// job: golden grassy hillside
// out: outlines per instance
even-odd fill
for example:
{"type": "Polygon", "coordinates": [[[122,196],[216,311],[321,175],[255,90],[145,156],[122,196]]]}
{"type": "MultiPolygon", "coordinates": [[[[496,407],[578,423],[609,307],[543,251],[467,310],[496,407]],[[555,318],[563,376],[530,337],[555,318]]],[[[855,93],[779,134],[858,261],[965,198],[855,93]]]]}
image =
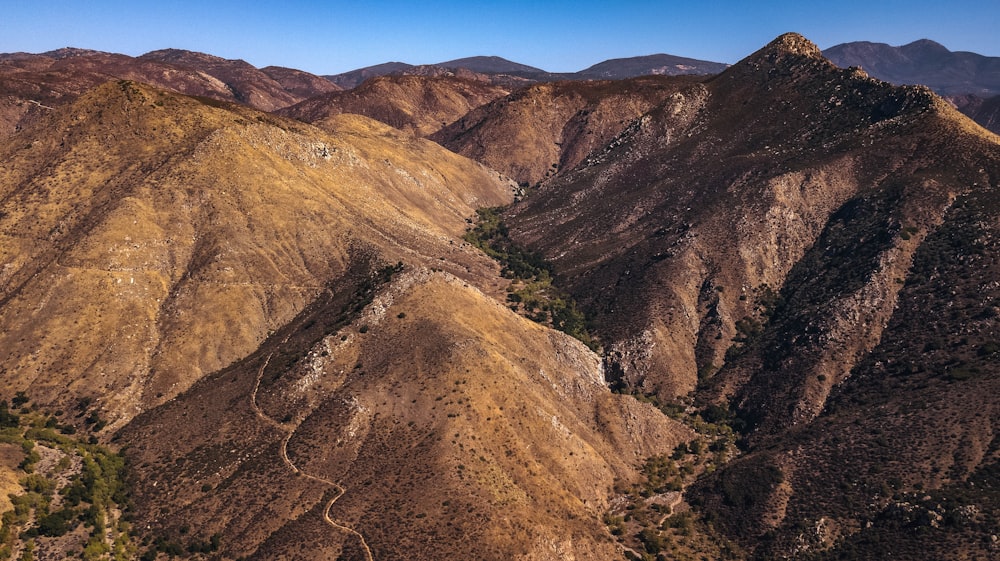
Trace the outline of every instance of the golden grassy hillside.
{"type": "Polygon", "coordinates": [[[4,263],[0,278],[0,372],[11,391],[26,390],[41,404],[60,404],[81,396],[96,397],[108,415],[122,422],[149,406],[176,396],[198,378],[253,352],[270,331],[284,324],[345,268],[349,247],[371,245],[388,260],[421,263],[448,259],[439,265],[466,276],[493,265],[456,243],[475,207],[507,203],[512,193],[497,174],[426,141],[414,140],[376,122],[357,116],[341,118],[330,133],[245,108],[181,96],[124,80],[101,86],[30,131],[13,136],[0,150],[0,257],[4,263]]]}

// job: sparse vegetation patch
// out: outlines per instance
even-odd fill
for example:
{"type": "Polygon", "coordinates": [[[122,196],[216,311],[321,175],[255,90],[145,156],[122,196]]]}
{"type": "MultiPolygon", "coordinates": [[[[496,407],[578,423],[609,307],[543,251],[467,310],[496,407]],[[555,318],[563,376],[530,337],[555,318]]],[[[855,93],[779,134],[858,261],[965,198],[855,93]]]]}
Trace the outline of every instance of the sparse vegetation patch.
{"type": "Polygon", "coordinates": [[[477,224],[465,234],[464,239],[477,247],[501,264],[501,275],[512,281],[507,290],[507,302],[511,309],[532,320],[562,331],[581,341],[593,350],[598,350],[599,345],[587,328],[587,319],[570,295],[553,284],[553,272],[542,256],[518,246],[510,237],[501,215],[503,206],[477,209],[477,224]]]}

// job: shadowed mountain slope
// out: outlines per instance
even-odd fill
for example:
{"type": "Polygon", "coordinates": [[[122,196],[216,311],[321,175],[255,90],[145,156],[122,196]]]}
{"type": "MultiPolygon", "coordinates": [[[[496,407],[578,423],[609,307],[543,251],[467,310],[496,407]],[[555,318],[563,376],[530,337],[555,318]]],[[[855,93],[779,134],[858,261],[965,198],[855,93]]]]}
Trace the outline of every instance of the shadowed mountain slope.
{"type": "Polygon", "coordinates": [[[636,121],[601,154],[547,182],[506,213],[511,236],[550,258],[560,279],[592,315],[596,334],[603,339],[608,377],[623,389],[673,398],[698,389],[697,400],[720,404],[738,419],[749,454],[701,482],[692,496],[715,524],[761,558],[825,556],[869,559],[900,551],[917,560],[933,551],[945,559],[989,551],[991,514],[969,516],[953,530],[912,539],[922,517],[986,513],[998,501],[992,486],[978,495],[969,488],[995,481],[997,412],[996,294],[997,184],[1000,179],[1000,143],[924,87],[899,88],[832,65],[804,38],[787,34],[705,84],[695,84],[636,121]]]}
{"type": "MultiPolygon", "coordinates": [[[[694,499],[716,515],[716,524],[766,558],[828,559],[845,558],[951,559],[992,558],[998,553],[994,536],[1000,505],[1000,453],[997,436],[1000,414],[996,397],[1000,391],[1000,341],[996,318],[1000,312],[1000,229],[997,225],[1000,200],[995,186],[980,185],[957,196],[939,216],[940,225],[923,232],[925,226],[905,226],[899,235],[920,240],[908,272],[891,282],[903,284],[879,342],[831,392],[823,410],[813,422],[800,424],[695,487],[694,499]]],[[[747,352],[764,358],[763,375],[772,378],[747,396],[744,415],[751,419],[777,400],[763,398],[768,391],[787,392],[788,384],[777,380],[784,377],[795,379],[806,394],[827,382],[818,376],[808,380],[791,376],[796,366],[792,354],[809,352],[809,345],[791,343],[778,327],[778,337],[765,333],[758,349],[747,352]]],[[[801,289],[789,290],[773,322],[784,323],[782,308],[799,306],[801,289]]],[[[805,338],[817,332],[805,325],[797,330],[805,338]]],[[[829,235],[817,245],[837,247],[829,235]]],[[[830,282],[847,281],[843,271],[830,282]]],[[[833,227],[852,229],[849,220],[833,227]]]]}
{"type": "Polygon", "coordinates": [[[0,307],[3,376],[8,389],[29,391],[39,403],[65,405],[75,397],[93,397],[110,417],[123,422],[143,409],[177,395],[197,379],[253,352],[270,331],[285,323],[345,270],[351,245],[374,245],[387,260],[419,263],[449,256],[440,266],[459,273],[494,267],[481,256],[448,242],[460,236],[474,208],[509,202],[512,190],[491,171],[426,141],[413,139],[382,124],[357,116],[344,116],[331,133],[246,108],[180,96],[124,80],[99,87],[32,130],[14,136],[2,148],[0,210],[3,262],[0,307]]]}
{"type": "MultiPolygon", "coordinates": [[[[684,394],[695,388],[699,370],[705,377],[725,363],[727,350],[762,318],[772,291],[780,291],[793,267],[812,249],[834,215],[908,186],[914,194],[891,200],[896,210],[882,219],[887,232],[900,228],[898,212],[930,228],[954,194],[970,189],[972,184],[990,185],[989,167],[996,166],[996,140],[925,89],[901,89],[831,66],[813,45],[795,35],[784,36],[707,83],[692,85],[635,122],[601,154],[593,156],[577,169],[548,182],[508,213],[511,235],[548,256],[578,299],[591,311],[606,345],[609,373],[626,386],[667,396],[684,394]]],[[[883,315],[891,312],[896,289],[891,282],[878,302],[865,305],[867,331],[828,326],[838,333],[840,365],[848,365],[879,338],[883,315]]],[[[892,271],[874,262],[862,265],[874,275],[904,274],[914,245],[897,240],[889,244],[902,252],[892,271]]],[[[842,378],[830,372],[828,386],[842,378]]]]}
{"type": "Polygon", "coordinates": [[[535,184],[563,169],[573,168],[593,151],[604,146],[619,134],[633,120],[691,83],[690,78],[644,77],[624,81],[558,82],[534,85],[517,91],[474,110],[431,136],[433,140],[454,151],[483,163],[526,185],[535,184]]]}
{"type": "Polygon", "coordinates": [[[477,107],[507,94],[508,90],[479,81],[448,76],[430,77],[406,75],[374,77],[356,88],[345,92],[336,92],[312,98],[290,107],[280,110],[279,114],[314,124],[322,129],[333,116],[345,113],[362,114],[418,136],[428,136],[477,107]]]}

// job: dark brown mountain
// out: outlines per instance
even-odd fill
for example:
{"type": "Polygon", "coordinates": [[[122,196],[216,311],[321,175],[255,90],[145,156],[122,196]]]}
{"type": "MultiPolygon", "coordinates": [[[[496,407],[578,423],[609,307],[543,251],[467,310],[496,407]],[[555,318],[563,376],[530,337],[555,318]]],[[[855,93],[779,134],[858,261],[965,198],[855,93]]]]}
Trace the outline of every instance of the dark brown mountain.
{"type": "MultiPolygon", "coordinates": [[[[561,280],[587,309],[604,344],[606,371],[624,389],[668,399],[691,392],[738,417],[749,454],[699,484],[693,497],[726,533],[763,558],[823,554],[878,558],[893,550],[868,540],[902,543],[926,516],[989,511],[998,499],[992,491],[970,500],[969,488],[995,480],[996,382],[995,273],[998,246],[996,186],[1000,172],[1000,143],[925,88],[899,88],[831,65],[811,42],[788,34],[704,84],[694,84],[633,123],[605,152],[545,183],[506,214],[511,236],[551,259],[561,280]],[[953,501],[936,508],[934,497],[953,501]]],[[[977,515],[958,530],[935,533],[907,545],[908,558],[960,558],[989,551],[991,515],[977,515]]]]}
{"type": "Polygon", "coordinates": [[[396,75],[371,78],[358,87],[348,91],[331,93],[314,97],[293,106],[279,110],[279,114],[311,123],[323,128],[337,115],[344,113],[353,113],[367,116],[418,136],[428,136],[477,107],[507,94],[509,90],[481,81],[446,75],[429,77],[409,75],[396,75]]]}
{"type": "Polygon", "coordinates": [[[730,65],[665,54],[656,54],[652,55],[607,60],[573,74],[575,79],[622,79],[647,75],[708,75],[720,73],[730,65]]]}
{"type": "Polygon", "coordinates": [[[687,78],[645,77],[617,82],[601,81],[543,83],[521,89],[474,110],[430,137],[453,151],[482,162],[524,185],[533,185],[563,170],[574,167],[593,151],[605,146],[635,119],[667,98],[690,86],[693,80],[687,78]]]}
{"type": "Polygon", "coordinates": [[[51,108],[71,102],[85,92],[111,79],[126,79],[144,82],[190,95],[198,95],[226,101],[235,101],[270,111],[334,89],[330,84],[321,78],[296,70],[269,69],[274,77],[241,61],[230,61],[209,55],[175,50],[159,51],[136,58],[123,55],[79,49],[66,48],[39,55],[20,53],[0,55],[0,138],[36,120],[51,108]]]}
{"type": "Polygon", "coordinates": [[[546,73],[541,69],[518,63],[496,56],[476,56],[447,61],[435,64],[435,66],[453,69],[458,68],[464,68],[476,72],[487,74],[502,74],[529,75],[541,73],[546,73]]]}
{"type": "Polygon", "coordinates": [[[371,78],[390,75],[446,76],[451,76],[482,81],[502,86],[515,86],[533,82],[548,74],[543,70],[517,63],[495,56],[476,56],[428,65],[414,65],[398,62],[391,62],[363,68],[336,75],[324,77],[345,89],[351,89],[371,78]]]}

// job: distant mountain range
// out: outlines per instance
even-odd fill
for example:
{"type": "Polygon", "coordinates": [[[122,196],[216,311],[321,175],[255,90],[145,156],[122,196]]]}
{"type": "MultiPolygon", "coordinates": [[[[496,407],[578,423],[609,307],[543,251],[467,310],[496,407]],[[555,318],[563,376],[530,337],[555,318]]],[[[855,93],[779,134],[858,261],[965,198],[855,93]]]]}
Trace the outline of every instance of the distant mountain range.
{"type": "Polygon", "coordinates": [[[927,39],[922,39],[906,45],[896,47],[881,43],[863,42],[844,43],[824,50],[823,55],[836,65],[845,68],[852,66],[860,67],[872,76],[899,85],[925,84],[941,95],[973,94],[984,98],[1000,94],[1000,57],[989,57],[969,52],[953,52],[940,44],[927,39]]]}
{"type": "Polygon", "coordinates": [[[823,51],[824,56],[835,64],[844,68],[853,66],[859,67],[872,76],[899,85],[921,84],[929,87],[939,94],[945,97],[961,111],[991,131],[1000,133],[1000,97],[1000,57],[990,57],[970,52],[952,52],[942,45],[926,38],[901,46],[891,46],[883,43],[863,42],[844,43],[823,51]]]}
{"type": "MultiPolygon", "coordinates": [[[[444,69],[454,71],[461,69],[489,76],[494,83],[505,83],[497,77],[519,78],[521,82],[536,82],[566,80],[621,79],[647,75],[705,75],[716,74],[726,69],[729,65],[722,63],[694,59],[665,54],[650,55],[606,60],[578,72],[566,73],[554,73],[494,56],[480,56],[464,58],[428,65],[415,66],[399,62],[391,62],[354,70],[345,73],[323,77],[346,89],[351,89],[366,79],[376,76],[398,73],[403,74],[428,74],[428,68],[444,69]]],[[[510,85],[509,78],[506,84],[510,85]]]]}

